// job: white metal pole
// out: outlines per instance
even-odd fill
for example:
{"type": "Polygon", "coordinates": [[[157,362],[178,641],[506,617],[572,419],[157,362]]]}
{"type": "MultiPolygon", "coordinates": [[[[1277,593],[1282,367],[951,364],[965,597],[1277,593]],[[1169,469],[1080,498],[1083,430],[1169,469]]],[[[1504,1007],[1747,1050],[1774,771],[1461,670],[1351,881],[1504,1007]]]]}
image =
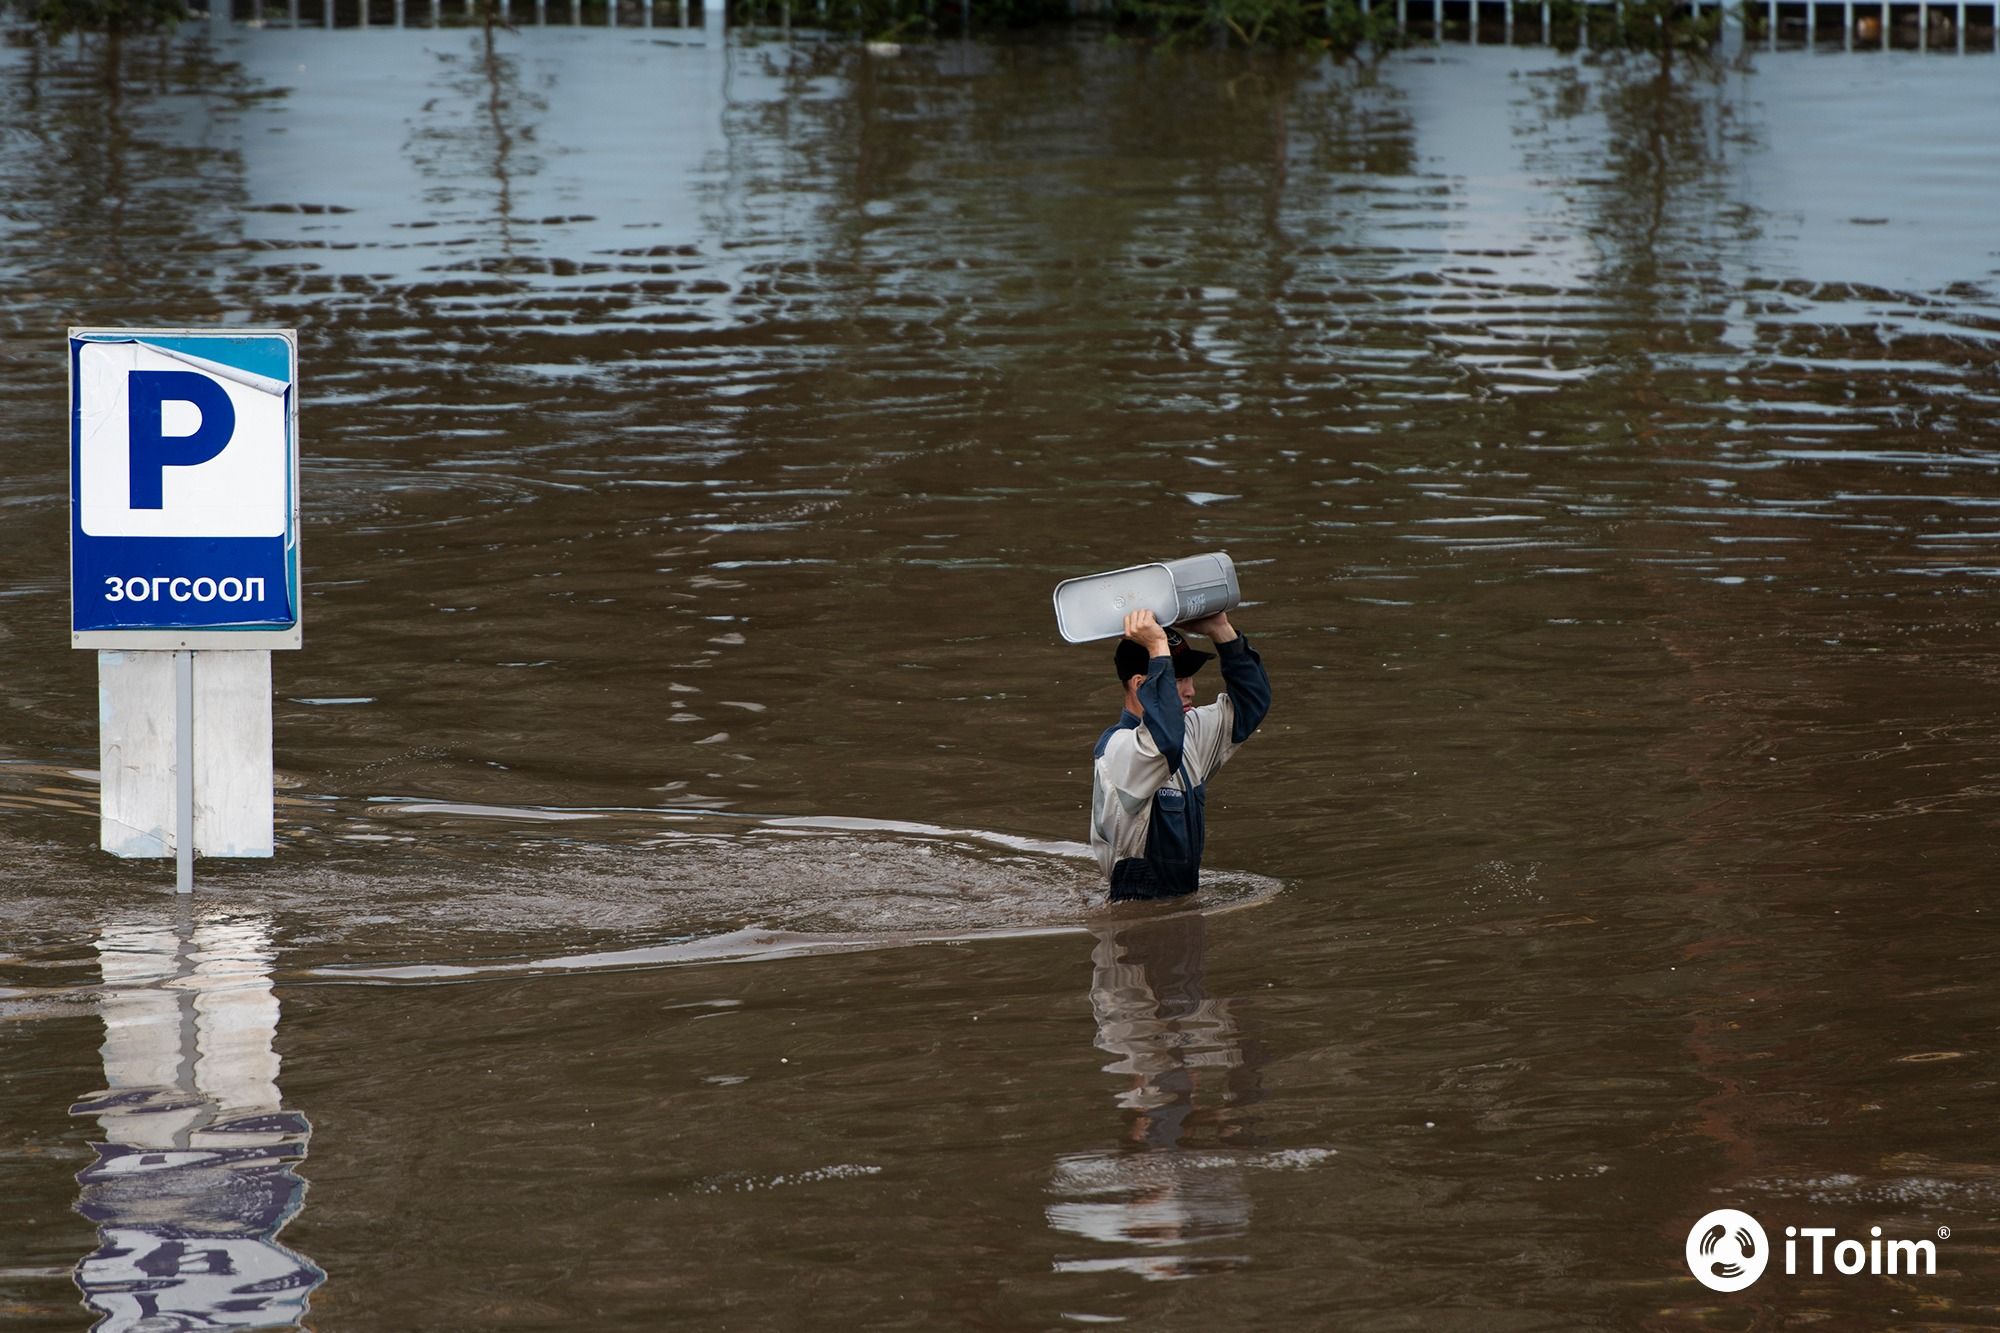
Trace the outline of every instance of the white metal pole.
{"type": "Polygon", "coordinates": [[[193,889],[194,829],[194,727],[193,652],[189,650],[175,651],[176,699],[176,893],[189,895],[193,889]]]}

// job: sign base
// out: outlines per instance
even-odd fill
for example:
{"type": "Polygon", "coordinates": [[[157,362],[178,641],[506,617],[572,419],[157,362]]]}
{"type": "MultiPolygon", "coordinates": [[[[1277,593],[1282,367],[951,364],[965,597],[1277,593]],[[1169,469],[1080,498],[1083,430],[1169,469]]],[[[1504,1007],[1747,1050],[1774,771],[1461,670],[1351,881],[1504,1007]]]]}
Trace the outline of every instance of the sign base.
{"type": "MultiPolygon", "coordinates": [[[[272,760],[272,700],[269,649],[199,651],[192,654],[193,851],[202,856],[271,857],[274,853],[274,778],[272,760]]],[[[124,858],[174,858],[181,846],[177,727],[181,713],[173,651],[106,650],[98,652],[101,792],[100,842],[103,850],[124,858]]]]}

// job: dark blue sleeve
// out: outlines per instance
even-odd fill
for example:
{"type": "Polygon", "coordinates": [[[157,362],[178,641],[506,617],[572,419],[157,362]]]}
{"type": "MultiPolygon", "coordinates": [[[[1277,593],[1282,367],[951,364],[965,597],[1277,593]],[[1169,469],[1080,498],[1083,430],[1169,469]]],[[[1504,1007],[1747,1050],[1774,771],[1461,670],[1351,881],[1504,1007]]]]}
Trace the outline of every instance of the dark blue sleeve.
{"type": "Polygon", "coordinates": [[[1143,707],[1143,722],[1161,754],[1171,768],[1178,768],[1182,762],[1185,737],[1184,715],[1170,659],[1167,655],[1150,658],[1147,678],[1137,691],[1143,707]]]}
{"type": "Polygon", "coordinates": [[[1269,711],[1272,697],[1270,683],[1258,654],[1240,633],[1236,639],[1216,645],[1225,686],[1234,706],[1234,721],[1230,743],[1241,744],[1253,733],[1269,711]]]}

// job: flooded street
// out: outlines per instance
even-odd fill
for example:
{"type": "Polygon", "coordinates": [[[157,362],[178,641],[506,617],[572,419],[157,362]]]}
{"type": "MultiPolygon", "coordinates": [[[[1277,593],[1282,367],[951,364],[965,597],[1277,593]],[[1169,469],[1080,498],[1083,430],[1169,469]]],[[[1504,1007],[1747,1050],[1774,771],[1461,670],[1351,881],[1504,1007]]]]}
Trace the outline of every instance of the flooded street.
{"type": "Polygon", "coordinates": [[[1418,49],[1357,69],[1087,40],[911,45],[903,55],[617,30],[339,32],[266,29],[130,51],[116,96],[90,59],[0,49],[0,886],[0,1324],[27,1329],[311,1328],[1676,1329],[2000,1328],[2000,1074],[1989,883],[2000,785],[2000,627],[2000,88],[1992,55],[1770,52],[1706,73],[1495,47],[1418,49]],[[174,901],[171,866],[98,851],[96,662],[68,647],[64,330],[70,325],[296,326],[300,338],[305,649],[274,655],[278,855],[201,864],[193,904],[174,901]],[[1108,645],[1063,644],[1048,599],[1062,577],[1212,549],[1235,557],[1275,709],[1212,789],[1204,891],[1191,907],[1105,906],[1086,847],[1091,745],[1120,707],[1108,645]],[[1681,1257],[1690,1224],[1716,1207],[1847,1237],[1937,1238],[1935,1276],[1771,1272],[1736,1296],[1699,1286],[1681,1257]]]}

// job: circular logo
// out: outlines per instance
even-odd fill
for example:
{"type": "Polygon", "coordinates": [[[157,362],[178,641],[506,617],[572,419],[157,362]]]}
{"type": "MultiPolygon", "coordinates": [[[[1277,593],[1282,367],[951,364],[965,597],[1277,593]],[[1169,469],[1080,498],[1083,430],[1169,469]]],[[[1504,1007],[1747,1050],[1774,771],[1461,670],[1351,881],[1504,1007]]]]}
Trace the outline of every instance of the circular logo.
{"type": "Polygon", "coordinates": [[[1697,1221],[1688,1234],[1685,1247],[1686,1262],[1694,1276],[1708,1288],[1722,1292],[1735,1292],[1750,1286],[1763,1274],[1769,1259],[1768,1242],[1762,1226],[1751,1216],[1739,1210],[1726,1208],[1711,1211],[1697,1221]]]}

